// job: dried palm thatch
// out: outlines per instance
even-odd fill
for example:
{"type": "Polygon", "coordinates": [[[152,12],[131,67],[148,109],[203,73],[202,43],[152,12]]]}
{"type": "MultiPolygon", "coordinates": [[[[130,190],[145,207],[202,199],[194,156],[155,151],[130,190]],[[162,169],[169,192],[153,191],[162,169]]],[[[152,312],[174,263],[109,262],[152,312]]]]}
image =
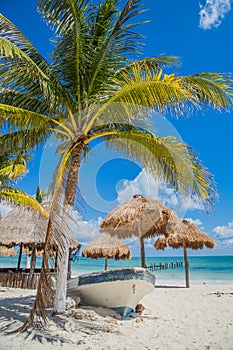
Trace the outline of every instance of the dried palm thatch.
{"type": "Polygon", "coordinates": [[[15,250],[13,248],[9,248],[4,246],[0,246],[0,255],[5,256],[15,256],[16,254],[15,250]]]}
{"type": "Polygon", "coordinates": [[[155,242],[154,245],[157,250],[164,250],[165,247],[169,246],[176,249],[183,247],[184,251],[185,268],[186,276],[186,287],[189,287],[189,276],[187,252],[187,248],[194,249],[194,250],[201,249],[205,246],[208,248],[214,248],[214,240],[209,237],[199,229],[198,229],[196,225],[192,224],[186,220],[182,219],[177,227],[175,232],[167,237],[163,236],[159,237],[155,242]]]}
{"type": "Polygon", "coordinates": [[[39,213],[20,207],[16,207],[11,211],[1,220],[0,237],[0,244],[8,247],[12,247],[18,245],[23,242],[25,247],[29,247],[36,242],[39,245],[44,244],[45,240],[45,235],[47,224],[47,219],[39,213]]]}
{"type": "Polygon", "coordinates": [[[101,222],[100,227],[101,232],[104,232],[111,235],[116,235],[120,238],[125,238],[135,236],[139,237],[140,241],[141,262],[141,266],[145,268],[146,266],[144,242],[144,239],[149,238],[157,234],[163,234],[167,235],[175,231],[175,227],[179,220],[175,212],[164,206],[158,201],[152,199],[146,198],[141,195],[134,195],[131,199],[120,205],[107,215],[107,217],[101,222]]]}
{"type": "MultiPolygon", "coordinates": [[[[20,246],[17,268],[19,271],[21,263],[22,254],[25,250],[27,256],[31,256],[31,273],[33,274],[36,264],[36,256],[43,255],[45,251],[45,246],[46,234],[48,223],[48,219],[38,212],[33,211],[24,207],[16,207],[11,211],[1,220],[0,237],[0,244],[8,248],[18,245],[20,246]]],[[[54,237],[53,239],[51,241],[50,247],[48,250],[48,256],[50,259],[50,263],[55,267],[56,263],[51,260],[55,256],[53,252],[58,252],[58,244],[54,237]]],[[[70,234],[69,237],[70,250],[79,249],[80,245],[70,234]]],[[[57,236],[59,236],[59,227],[55,225],[51,228],[57,232],[57,236]]],[[[68,275],[70,275],[70,265],[68,265],[68,275]]],[[[47,265],[46,270],[50,269],[47,265]]]]}
{"type": "Polygon", "coordinates": [[[105,270],[107,270],[108,266],[108,259],[110,258],[114,258],[117,260],[121,260],[130,259],[130,249],[125,245],[123,241],[120,240],[116,237],[112,237],[106,234],[102,234],[96,238],[83,250],[82,255],[83,256],[87,258],[94,258],[92,259],[104,258],[106,259],[105,266],[105,270]]]}
{"type": "Polygon", "coordinates": [[[145,238],[149,238],[157,234],[163,234],[167,235],[175,231],[175,227],[179,220],[174,211],[164,206],[158,201],[144,197],[140,195],[134,195],[131,199],[120,205],[107,215],[100,225],[101,232],[105,232],[112,235],[116,235],[120,238],[126,238],[134,236],[132,235],[145,238]]]}
{"type": "MultiPolygon", "coordinates": [[[[43,253],[45,242],[46,232],[48,224],[48,219],[39,213],[22,207],[16,207],[11,211],[1,220],[0,237],[0,244],[10,248],[11,247],[19,245],[23,243],[24,247],[27,251],[28,256],[33,249],[35,242],[37,246],[38,255],[43,253]]],[[[72,250],[80,248],[80,243],[70,235],[70,247],[72,250]]],[[[56,245],[54,241],[53,245],[53,249],[56,250],[56,245]]]]}
{"type": "Polygon", "coordinates": [[[156,240],[154,245],[157,250],[164,250],[165,247],[169,246],[175,249],[179,248],[184,247],[196,250],[199,249],[203,249],[205,245],[208,248],[214,248],[214,240],[209,237],[204,233],[195,225],[190,223],[186,220],[181,220],[174,233],[169,235],[168,237],[161,236],[156,240]]]}

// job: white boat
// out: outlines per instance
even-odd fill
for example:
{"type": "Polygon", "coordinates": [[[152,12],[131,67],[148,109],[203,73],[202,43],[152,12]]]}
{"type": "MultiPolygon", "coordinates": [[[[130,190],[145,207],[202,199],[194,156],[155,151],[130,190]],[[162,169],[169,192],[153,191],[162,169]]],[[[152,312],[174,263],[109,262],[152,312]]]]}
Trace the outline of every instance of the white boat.
{"type": "Polygon", "coordinates": [[[71,297],[75,297],[79,296],[83,305],[100,306],[110,308],[116,311],[126,318],[136,307],[136,306],[145,295],[148,294],[154,290],[155,282],[155,275],[142,268],[126,268],[124,269],[120,269],[91,273],[72,278],[67,283],[67,295],[71,297]]]}

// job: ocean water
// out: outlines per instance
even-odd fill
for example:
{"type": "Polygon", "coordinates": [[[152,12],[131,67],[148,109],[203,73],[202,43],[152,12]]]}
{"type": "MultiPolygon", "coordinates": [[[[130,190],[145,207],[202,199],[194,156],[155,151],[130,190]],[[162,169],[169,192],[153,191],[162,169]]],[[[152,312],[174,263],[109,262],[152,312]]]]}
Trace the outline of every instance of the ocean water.
{"type": "MultiPolygon", "coordinates": [[[[233,255],[231,256],[193,256],[189,257],[189,262],[190,282],[194,284],[216,284],[220,283],[225,284],[233,284],[233,255]]],[[[185,285],[185,271],[183,257],[147,257],[146,260],[148,268],[151,264],[155,265],[168,263],[170,267],[173,262],[173,264],[184,265],[174,268],[152,270],[156,277],[156,284],[165,283],[177,285],[185,285]]],[[[72,263],[72,276],[75,276],[96,271],[103,271],[105,262],[104,259],[89,259],[81,257],[76,257],[72,263]]],[[[140,258],[134,257],[130,260],[120,261],[116,261],[113,259],[109,259],[109,269],[132,267],[140,267],[140,258]]],[[[17,257],[6,257],[0,256],[0,267],[17,267],[17,257]]],[[[26,256],[22,256],[21,268],[26,266],[26,256]]],[[[40,267],[42,258],[38,256],[37,261],[37,267],[40,267]]]]}

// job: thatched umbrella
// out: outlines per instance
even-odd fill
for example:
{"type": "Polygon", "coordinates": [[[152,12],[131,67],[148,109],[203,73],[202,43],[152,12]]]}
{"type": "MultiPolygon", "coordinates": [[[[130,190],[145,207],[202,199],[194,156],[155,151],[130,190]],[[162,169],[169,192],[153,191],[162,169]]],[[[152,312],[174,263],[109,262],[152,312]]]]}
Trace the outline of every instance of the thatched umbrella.
{"type": "Polygon", "coordinates": [[[167,237],[163,236],[159,237],[155,242],[154,245],[157,250],[164,250],[165,247],[169,246],[176,249],[183,247],[184,253],[185,268],[186,280],[186,287],[189,287],[189,271],[188,267],[189,265],[187,255],[187,248],[195,249],[195,250],[199,249],[203,249],[204,245],[208,248],[214,248],[214,240],[209,237],[205,234],[199,229],[198,229],[196,225],[192,224],[184,219],[180,221],[179,225],[177,225],[175,233],[171,234],[167,237]]]}
{"type": "Polygon", "coordinates": [[[107,233],[111,235],[116,235],[120,238],[125,238],[135,236],[139,237],[140,241],[141,259],[141,266],[146,268],[144,243],[144,239],[149,238],[157,234],[169,234],[174,232],[176,224],[179,222],[177,215],[171,210],[163,205],[158,201],[144,197],[140,195],[134,195],[131,199],[120,205],[107,215],[100,225],[101,232],[107,233]]]}
{"type": "MultiPolygon", "coordinates": [[[[31,267],[35,267],[36,257],[37,252],[43,251],[45,243],[45,239],[48,221],[48,220],[38,212],[33,211],[22,207],[16,207],[5,216],[5,217],[1,219],[0,236],[0,245],[10,248],[14,246],[20,246],[18,264],[17,268],[20,268],[21,259],[23,250],[23,247],[27,249],[31,253],[32,257],[31,267]]],[[[73,237],[70,242],[72,249],[80,248],[80,245],[73,237]]],[[[56,246],[54,244],[54,250],[56,250],[56,246]]]]}
{"type": "Polygon", "coordinates": [[[117,260],[121,260],[130,259],[130,249],[125,245],[123,241],[120,240],[116,237],[112,237],[106,234],[102,234],[96,238],[86,246],[82,253],[83,257],[96,259],[101,258],[105,258],[105,270],[107,270],[108,266],[108,259],[110,258],[114,258],[117,260]]]}

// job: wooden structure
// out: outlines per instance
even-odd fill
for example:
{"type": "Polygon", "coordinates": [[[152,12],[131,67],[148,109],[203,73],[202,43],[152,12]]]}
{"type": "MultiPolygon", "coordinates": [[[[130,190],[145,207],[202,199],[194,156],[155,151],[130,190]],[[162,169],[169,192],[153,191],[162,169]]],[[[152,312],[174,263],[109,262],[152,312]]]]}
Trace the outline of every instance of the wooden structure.
{"type": "Polygon", "coordinates": [[[140,241],[141,263],[142,267],[146,268],[145,252],[144,245],[144,239],[150,238],[157,234],[163,234],[167,235],[174,232],[175,227],[179,220],[175,212],[166,207],[158,201],[148,198],[146,198],[141,195],[134,195],[132,198],[120,205],[107,215],[100,225],[101,232],[109,234],[113,236],[116,235],[120,238],[125,238],[134,236],[138,237],[140,241]]]}
{"type": "MultiPolygon", "coordinates": [[[[33,273],[30,273],[30,269],[26,269],[20,268],[21,269],[13,268],[0,268],[0,286],[4,287],[19,288],[36,289],[38,285],[40,273],[40,269],[35,269],[33,273]]],[[[55,275],[54,271],[50,271],[51,273],[55,275]]]]}
{"type": "Polygon", "coordinates": [[[117,260],[121,260],[130,259],[130,249],[125,245],[123,241],[120,240],[116,237],[112,237],[106,234],[102,234],[89,243],[83,251],[82,254],[83,257],[95,259],[101,258],[105,258],[105,270],[109,269],[108,268],[108,259],[110,258],[114,258],[117,260]]]}
{"type": "Polygon", "coordinates": [[[187,254],[187,248],[195,249],[195,250],[199,249],[203,249],[204,245],[208,248],[214,248],[214,240],[209,237],[200,230],[198,229],[196,225],[192,224],[186,220],[182,219],[179,224],[176,228],[176,232],[172,234],[167,237],[163,236],[159,237],[155,242],[154,245],[157,250],[164,250],[165,247],[169,246],[176,249],[183,248],[184,253],[185,271],[186,283],[186,287],[188,288],[190,287],[189,278],[189,264],[187,254]]]}
{"type": "MultiPolygon", "coordinates": [[[[36,269],[36,256],[43,254],[48,219],[43,216],[39,213],[22,207],[16,207],[3,218],[0,221],[0,245],[9,249],[15,246],[19,246],[19,255],[17,268],[0,268],[0,285],[10,287],[26,288],[35,289],[38,283],[40,273],[40,269],[36,269]],[[31,257],[30,269],[21,268],[21,259],[24,250],[26,254],[31,257]]],[[[79,249],[81,245],[72,237],[70,237],[70,252],[75,249],[79,249]]],[[[53,249],[51,252],[51,256],[55,255],[57,246],[54,242],[53,249]]],[[[70,277],[71,271],[68,271],[68,277],[70,277]]]]}

